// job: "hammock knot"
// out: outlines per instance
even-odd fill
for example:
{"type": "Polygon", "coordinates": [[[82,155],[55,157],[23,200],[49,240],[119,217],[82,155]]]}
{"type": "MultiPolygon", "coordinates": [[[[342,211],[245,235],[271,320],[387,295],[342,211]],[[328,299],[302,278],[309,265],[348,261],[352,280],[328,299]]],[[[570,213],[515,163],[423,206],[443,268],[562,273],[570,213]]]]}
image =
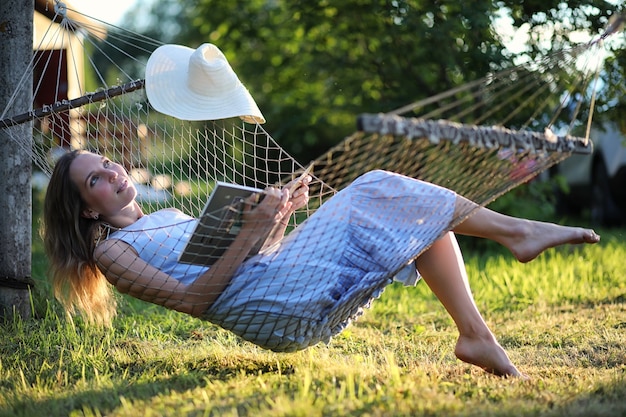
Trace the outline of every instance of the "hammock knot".
{"type": "Polygon", "coordinates": [[[63,17],[64,20],[67,16],[67,8],[66,4],[62,2],[57,0],[55,3],[54,9],[56,14],[63,17]]]}

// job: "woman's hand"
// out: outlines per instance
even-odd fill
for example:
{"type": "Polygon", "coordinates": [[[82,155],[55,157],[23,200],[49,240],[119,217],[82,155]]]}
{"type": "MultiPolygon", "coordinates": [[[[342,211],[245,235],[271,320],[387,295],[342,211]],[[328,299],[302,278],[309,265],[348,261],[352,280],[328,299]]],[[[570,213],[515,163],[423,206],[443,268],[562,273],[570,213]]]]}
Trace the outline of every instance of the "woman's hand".
{"type": "Polygon", "coordinates": [[[248,197],[244,202],[244,206],[242,220],[242,231],[247,231],[252,233],[259,239],[267,234],[277,224],[284,218],[289,216],[292,211],[292,204],[289,200],[289,192],[285,189],[279,189],[275,187],[267,187],[261,196],[261,201],[257,203],[259,196],[255,195],[248,197]]]}
{"type": "Polygon", "coordinates": [[[252,196],[244,201],[244,211],[242,229],[247,231],[255,242],[259,239],[265,238],[261,249],[269,247],[280,240],[284,234],[290,218],[293,212],[307,204],[309,199],[308,186],[312,179],[309,175],[301,179],[292,180],[283,188],[269,187],[265,189],[260,203],[256,203],[258,196],[252,196]]]}
{"type": "Polygon", "coordinates": [[[308,203],[309,197],[309,183],[311,182],[312,178],[309,174],[302,179],[295,179],[291,181],[285,185],[284,189],[290,190],[289,201],[291,204],[290,212],[287,214],[290,215],[295,211],[303,207],[308,203]]]}

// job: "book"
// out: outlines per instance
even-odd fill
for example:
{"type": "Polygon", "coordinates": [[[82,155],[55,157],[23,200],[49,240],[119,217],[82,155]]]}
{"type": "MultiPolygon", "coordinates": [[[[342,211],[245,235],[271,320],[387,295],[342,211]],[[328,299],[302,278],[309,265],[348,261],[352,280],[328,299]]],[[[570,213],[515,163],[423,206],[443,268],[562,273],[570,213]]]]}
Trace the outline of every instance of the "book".
{"type": "MultiPolygon", "coordinates": [[[[264,192],[257,188],[222,182],[217,182],[204,207],[193,232],[184,249],[179,256],[178,262],[198,265],[211,266],[220,258],[236,237],[241,227],[241,216],[243,209],[243,201],[252,194],[264,192]]],[[[258,253],[265,239],[264,239],[250,251],[249,257],[258,253]]]]}
{"type": "MultiPolygon", "coordinates": [[[[178,262],[206,266],[211,266],[219,259],[234,240],[241,229],[241,216],[243,212],[243,201],[251,195],[264,193],[261,189],[218,181],[210,195],[194,230],[184,249],[179,256],[178,262]]],[[[277,225],[258,241],[248,254],[248,258],[258,253],[264,245],[269,236],[273,235],[279,225],[277,225]]],[[[291,195],[298,188],[304,179],[312,170],[314,164],[310,164],[293,183],[289,190],[291,195]]],[[[259,203],[263,196],[259,196],[259,203]]]]}

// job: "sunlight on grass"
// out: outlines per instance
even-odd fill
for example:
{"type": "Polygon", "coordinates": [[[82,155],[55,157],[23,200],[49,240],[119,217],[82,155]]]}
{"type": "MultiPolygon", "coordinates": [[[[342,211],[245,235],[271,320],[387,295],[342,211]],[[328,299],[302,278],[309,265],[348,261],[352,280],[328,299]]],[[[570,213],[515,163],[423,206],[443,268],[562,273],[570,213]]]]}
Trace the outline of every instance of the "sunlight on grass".
{"type": "Polygon", "coordinates": [[[280,354],[264,351],[208,323],[120,295],[120,314],[112,329],[100,329],[69,322],[52,299],[44,280],[45,266],[39,247],[34,245],[35,278],[39,284],[33,296],[37,319],[25,321],[17,319],[3,325],[0,361],[0,416],[31,416],[35,415],[60,416],[301,416],[369,415],[524,416],[620,416],[626,414],[626,353],[626,278],[623,269],[626,250],[622,230],[604,234],[602,244],[583,248],[571,247],[551,250],[529,264],[519,264],[508,255],[490,251],[466,251],[468,273],[478,303],[486,319],[515,363],[533,379],[525,382],[497,378],[458,361],[452,354],[457,335],[454,324],[423,282],[410,289],[394,283],[362,318],[326,346],[320,345],[300,353],[280,354]]]}

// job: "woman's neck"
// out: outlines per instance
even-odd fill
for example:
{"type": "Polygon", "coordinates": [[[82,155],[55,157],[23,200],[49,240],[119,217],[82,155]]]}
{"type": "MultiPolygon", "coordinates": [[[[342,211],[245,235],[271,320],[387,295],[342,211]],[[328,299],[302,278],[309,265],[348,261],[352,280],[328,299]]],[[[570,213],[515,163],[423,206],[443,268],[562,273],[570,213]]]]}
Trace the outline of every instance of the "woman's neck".
{"type": "Polygon", "coordinates": [[[139,205],[135,201],[134,204],[126,209],[121,211],[116,215],[110,218],[102,219],[107,223],[114,227],[119,228],[123,228],[129,226],[134,223],[142,217],[143,217],[143,213],[139,205]]]}

